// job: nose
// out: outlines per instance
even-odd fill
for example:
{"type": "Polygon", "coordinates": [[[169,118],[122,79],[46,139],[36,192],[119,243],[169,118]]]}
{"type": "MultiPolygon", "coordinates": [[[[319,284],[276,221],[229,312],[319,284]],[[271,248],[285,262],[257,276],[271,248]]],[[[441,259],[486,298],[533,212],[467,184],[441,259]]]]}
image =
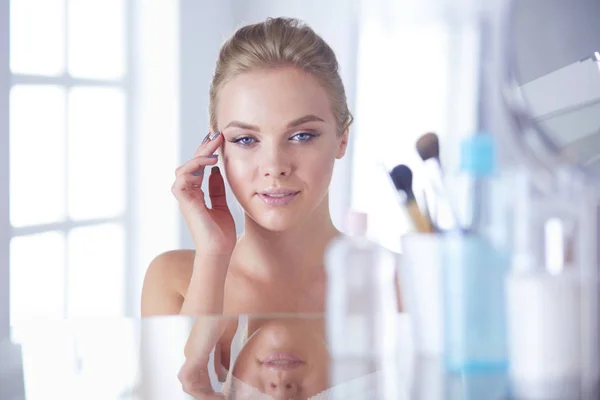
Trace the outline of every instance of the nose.
{"type": "Polygon", "coordinates": [[[265,177],[275,178],[289,176],[291,172],[292,168],[291,158],[289,156],[284,150],[274,144],[264,149],[263,154],[261,154],[261,163],[262,175],[265,177]]]}
{"type": "Polygon", "coordinates": [[[299,387],[297,383],[290,379],[280,379],[276,378],[271,380],[267,384],[267,394],[278,400],[286,400],[291,398],[299,393],[299,387]]]}

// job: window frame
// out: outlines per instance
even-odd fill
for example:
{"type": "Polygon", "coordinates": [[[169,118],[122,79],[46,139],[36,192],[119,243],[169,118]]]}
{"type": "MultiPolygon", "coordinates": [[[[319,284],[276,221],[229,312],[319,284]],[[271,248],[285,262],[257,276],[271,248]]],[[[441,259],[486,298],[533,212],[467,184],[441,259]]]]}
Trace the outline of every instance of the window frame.
{"type": "Polygon", "coordinates": [[[0,200],[0,342],[5,338],[10,337],[10,264],[9,243],[11,235],[9,201],[9,169],[10,165],[9,154],[9,94],[11,77],[9,60],[10,48],[10,40],[9,36],[10,28],[10,0],[0,0],[0,67],[1,71],[0,76],[0,200]]]}
{"type": "MultiPolygon", "coordinates": [[[[74,228],[96,226],[107,223],[117,223],[123,227],[125,234],[125,247],[124,271],[125,290],[122,296],[124,306],[121,315],[126,316],[136,315],[133,298],[130,294],[135,285],[135,275],[132,270],[133,258],[132,241],[134,188],[131,184],[135,170],[135,159],[129,156],[133,151],[135,132],[135,120],[133,113],[135,109],[132,73],[135,60],[133,52],[135,42],[134,33],[134,0],[123,0],[124,24],[124,46],[125,68],[124,75],[118,79],[89,79],[72,77],[67,70],[69,49],[68,42],[68,14],[69,0],[65,0],[65,51],[64,55],[65,71],[60,76],[42,76],[14,73],[10,69],[10,0],[0,0],[0,14],[3,19],[0,24],[3,28],[0,44],[0,67],[4,71],[0,76],[0,92],[2,96],[0,103],[0,291],[0,340],[4,337],[10,337],[11,328],[10,317],[10,242],[12,238],[51,231],[57,231],[63,233],[66,239],[69,232],[74,228]],[[34,225],[23,227],[12,227],[10,220],[10,191],[9,172],[10,165],[9,142],[10,138],[9,117],[9,98],[11,89],[17,85],[56,85],[68,91],[75,87],[107,87],[118,88],[123,91],[125,98],[125,133],[124,142],[126,158],[125,163],[125,207],[123,213],[115,217],[75,221],[66,216],[64,220],[54,223],[34,225]]],[[[68,285],[65,285],[64,299],[65,308],[63,312],[64,317],[68,317],[69,292],[68,285]]],[[[65,282],[68,283],[71,267],[65,257],[65,282]]],[[[65,146],[68,151],[68,126],[65,125],[65,146]]],[[[68,177],[65,177],[65,191],[69,187],[68,177]]],[[[68,104],[65,104],[66,119],[68,116],[68,104]]],[[[65,173],[68,174],[68,158],[65,173]]],[[[68,195],[64,198],[68,207],[68,195]]],[[[68,242],[64,247],[68,252],[68,242]]],[[[64,102],[68,102],[67,95],[64,102]]]]}

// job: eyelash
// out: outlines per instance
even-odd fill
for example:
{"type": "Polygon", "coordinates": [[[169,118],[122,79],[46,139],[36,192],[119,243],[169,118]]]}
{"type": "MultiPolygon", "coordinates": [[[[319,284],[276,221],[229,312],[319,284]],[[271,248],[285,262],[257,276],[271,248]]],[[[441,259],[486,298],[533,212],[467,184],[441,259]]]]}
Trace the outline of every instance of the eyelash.
{"type": "MultiPolygon", "coordinates": [[[[230,142],[237,144],[243,147],[249,147],[254,144],[256,143],[256,139],[250,136],[243,136],[232,140],[230,142]],[[247,139],[250,139],[254,142],[244,144],[243,141],[247,139]]],[[[293,138],[299,135],[307,135],[307,138],[303,140],[295,140],[293,141],[304,142],[309,142],[320,135],[321,134],[310,132],[300,132],[296,134],[291,137],[293,138]]]]}

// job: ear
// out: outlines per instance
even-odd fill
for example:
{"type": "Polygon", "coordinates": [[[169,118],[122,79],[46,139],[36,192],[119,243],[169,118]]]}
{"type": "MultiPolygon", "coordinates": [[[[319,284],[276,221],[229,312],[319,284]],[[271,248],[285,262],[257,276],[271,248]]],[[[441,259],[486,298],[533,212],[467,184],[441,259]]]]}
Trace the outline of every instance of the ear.
{"type": "Polygon", "coordinates": [[[340,159],[344,157],[348,145],[349,137],[349,127],[347,127],[342,135],[340,139],[339,146],[336,155],[336,159],[340,159]]]}

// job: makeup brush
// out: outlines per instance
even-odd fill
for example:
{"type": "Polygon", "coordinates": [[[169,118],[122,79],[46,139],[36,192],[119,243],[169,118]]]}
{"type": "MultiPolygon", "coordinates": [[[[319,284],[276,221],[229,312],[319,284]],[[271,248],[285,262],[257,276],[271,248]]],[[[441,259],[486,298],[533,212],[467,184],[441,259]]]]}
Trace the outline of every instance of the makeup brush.
{"type": "Polygon", "coordinates": [[[420,232],[429,233],[433,232],[433,228],[430,222],[421,212],[416,201],[412,188],[412,181],[413,175],[411,169],[405,165],[401,164],[393,168],[390,174],[390,176],[397,191],[403,191],[406,195],[405,205],[409,215],[416,229],[420,232]]]}
{"type": "Polygon", "coordinates": [[[459,227],[459,219],[454,208],[451,205],[450,199],[443,180],[443,170],[441,165],[439,140],[438,135],[432,132],[428,132],[420,137],[416,143],[416,148],[419,155],[425,164],[431,187],[435,196],[435,200],[430,197],[427,200],[429,212],[433,211],[435,223],[441,230],[454,229],[459,227]]]}
{"type": "Polygon", "coordinates": [[[431,159],[437,162],[441,169],[441,165],[439,157],[440,152],[439,147],[439,139],[436,133],[430,132],[423,135],[418,139],[416,144],[417,150],[421,158],[425,161],[431,159]]]}

